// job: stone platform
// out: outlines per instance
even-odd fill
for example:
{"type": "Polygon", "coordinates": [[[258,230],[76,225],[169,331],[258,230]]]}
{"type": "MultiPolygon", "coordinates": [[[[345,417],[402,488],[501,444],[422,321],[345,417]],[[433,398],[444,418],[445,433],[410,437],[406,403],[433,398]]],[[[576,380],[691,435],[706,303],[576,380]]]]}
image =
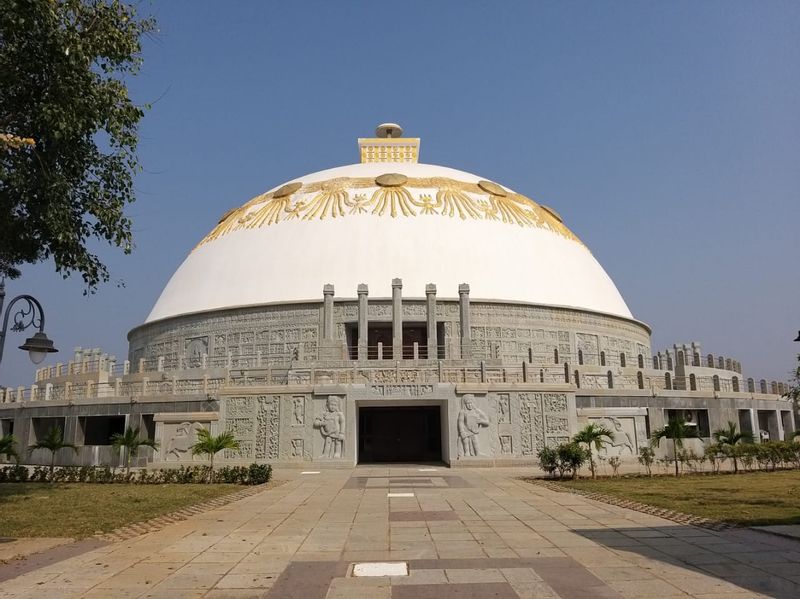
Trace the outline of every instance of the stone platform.
{"type": "Polygon", "coordinates": [[[285,484],[137,538],[104,546],[0,583],[0,598],[67,597],[221,598],[264,597],[271,599],[420,599],[479,598],[512,599],[694,597],[702,599],[800,596],[800,542],[748,529],[714,531],[684,525],[566,493],[558,493],[518,480],[529,471],[505,469],[450,469],[416,466],[412,467],[362,467],[311,474],[277,472],[290,480],[285,484]],[[352,575],[353,564],[365,562],[405,562],[408,566],[408,576],[359,578],[352,575]]]}

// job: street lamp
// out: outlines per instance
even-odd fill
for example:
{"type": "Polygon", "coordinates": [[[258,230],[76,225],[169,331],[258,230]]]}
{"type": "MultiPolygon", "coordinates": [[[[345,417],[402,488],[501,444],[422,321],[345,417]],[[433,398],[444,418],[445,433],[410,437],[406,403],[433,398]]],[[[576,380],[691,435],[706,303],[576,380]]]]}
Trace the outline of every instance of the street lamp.
{"type": "Polygon", "coordinates": [[[798,335],[796,339],[793,340],[796,342],[800,342],[800,331],[798,331],[798,335]]]}
{"type": "MultiPolygon", "coordinates": [[[[51,341],[44,332],[45,317],[41,304],[32,296],[24,294],[11,299],[3,316],[2,330],[0,328],[0,363],[2,359],[5,340],[9,318],[13,306],[20,301],[22,305],[13,316],[12,331],[21,332],[31,327],[38,327],[39,330],[26,340],[19,348],[28,352],[31,360],[34,364],[40,364],[48,353],[58,352],[51,341]]],[[[5,297],[5,283],[3,279],[0,283],[0,313],[2,313],[5,297]]]]}

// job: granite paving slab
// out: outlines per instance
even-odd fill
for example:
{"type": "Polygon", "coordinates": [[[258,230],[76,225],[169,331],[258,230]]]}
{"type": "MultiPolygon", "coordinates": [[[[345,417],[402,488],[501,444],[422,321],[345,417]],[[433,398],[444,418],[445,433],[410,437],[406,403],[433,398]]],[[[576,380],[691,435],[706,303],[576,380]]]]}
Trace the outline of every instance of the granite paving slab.
{"type": "Polygon", "coordinates": [[[55,597],[177,597],[297,599],[417,599],[434,598],[557,599],[638,599],[648,597],[694,597],[698,599],[761,597],[800,598],[800,540],[748,529],[711,530],[552,490],[520,480],[525,470],[475,468],[421,473],[416,467],[384,467],[320,470],[320,474],[306,477],[298,472],[277,472],[286,483],[137,537],[85,549],[56,561],[32,562],[0,583],[0,598],[55,597]],[[350,575],[354,562],[407,562],[408,576],[355,578],[350,575]],[[413,491],[414,497],[388,498],[388,489],[413,491]]]}

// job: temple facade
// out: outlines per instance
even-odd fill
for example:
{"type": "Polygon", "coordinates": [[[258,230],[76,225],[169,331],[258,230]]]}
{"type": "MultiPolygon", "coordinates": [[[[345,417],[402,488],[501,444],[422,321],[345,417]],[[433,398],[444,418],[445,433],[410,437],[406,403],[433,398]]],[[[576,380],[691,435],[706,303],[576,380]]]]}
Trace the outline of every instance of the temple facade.
{"type": "Polygon", "coordinates": [[[139,465],[193,462],[190,448],[200,428],[233,432],[241,449],[223,456],[229,462],[263,461],[295,466],[393,462],[496,466],[534,464],[539,448],[564,442],[589,421],[602,423],[615,433],[604,453],[633,461],[654,431],[676,415],[697,427],[696,450],[710,441],[711,433],[731,420],[760,440],[780,440],[795,430],[795,418],[783,384],[746,377],[738,360],[705,354],[696,341],[653,353],[649,326],[635,319],[608,275],[555,211],[495,182],[451,168],[418,163],[420,139],[403,137],[399,125],[379,126],[376,137],[359,140],[360,163],[311,174],[282,184],[223,215],[209,234],[193,249],[163,291],[145,322],[128,333],[129,354],[122,362],[97,350],[76,349],[73,361],[41,368],[32,387],[5,390],[0,399],[0,426],[26,446],[57,425],[80,450],[58,456],[63,463],[114,463],[109,436],[132,425],[159,442],[158,450],[140,454],[139,465]]]}

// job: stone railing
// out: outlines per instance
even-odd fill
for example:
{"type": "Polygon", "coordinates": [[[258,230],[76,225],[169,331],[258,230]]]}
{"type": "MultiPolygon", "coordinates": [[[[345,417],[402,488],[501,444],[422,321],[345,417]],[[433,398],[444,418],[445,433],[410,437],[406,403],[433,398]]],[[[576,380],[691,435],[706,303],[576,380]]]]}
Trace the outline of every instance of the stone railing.
{"type": "Polygon", "coordinates": [[[519,365],[504,365],[495,360],[468,360],[452,361],[419,359],[394,361],[386,360],[338,361],[273,365],[199,369],[142,371],[112,378],[107,382],[80,380],[52,383],[38,383],[29,387],[8,388],[0,391],[0,404],[36,401],[94,401],[105,398],[214,394],[222,387],[343,384],[474,383],[505,383],[572,384],[578,393],[588,393],[594,390],[644,390],[654,394],[666,391],[695,392],[706,394],[780,395],[785,386],[774,383],[722,379],[718,376],[704,377],[699,376],[675,377],[671,372],[652,369],[614,368],[595,366],[579,366],[570,363],[538,365],[526,362],[519,365]]]}

